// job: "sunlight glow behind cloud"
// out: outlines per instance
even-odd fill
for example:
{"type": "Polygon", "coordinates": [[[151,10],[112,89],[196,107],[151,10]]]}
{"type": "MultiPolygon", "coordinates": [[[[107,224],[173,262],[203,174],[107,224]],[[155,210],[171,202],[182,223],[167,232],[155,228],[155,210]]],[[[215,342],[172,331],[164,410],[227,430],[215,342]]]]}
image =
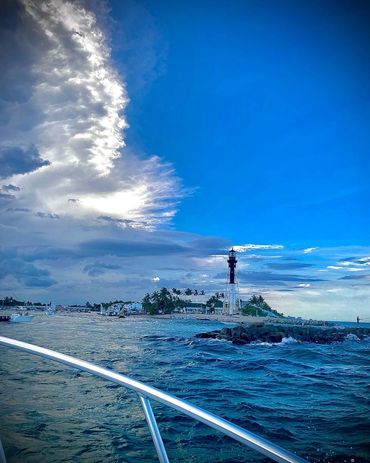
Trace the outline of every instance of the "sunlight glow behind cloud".
{"type": "Polygon", "coordinates": [[[121,215],[128,216],[131,218],[135,218],[135,211],[139,211],[145,205],[146,195],[147,192],[145,186],[140,186],[127,191],[115,192],[107,196],[101,195],[84,196],[81,200],[82,205],[89,209],[94,210],[98,212],[121,216],[121,215]]]}
{"type": "Polygon", "coordinates": [[[60,0],[39,1],[33,0],[19,0],[24,8],[23,25],[32,39],[37,35],[39,41],[33,44],[34,57],[30,71],[33,79],[29,100],[17,110],[23,114],[37,114],[34,120],[28,121],[31,130],[19,130],[16,113],[10,121],[5,142],[11,149],[27,154],[30,143],[36,147],[35,170],[10,176],[5,180],[20,187],[21,192],[17,193],[18,207],[63,216],[83,217],[101,215],[112,216],[124,220],[135,220],[135,225],[149,228],[170,220],[176,211],[176,198],[181,196],[178,181],[170,167],[161,163],[157,156],[141,159],[124,146],[123,131],[128,125],[122,113],[128,102],[124,86],[110,61],[110,53],[103,30],[98,25],[94,13],[84,8],[83,3],[60,0]]]}
{"type": "Polygon", "coordinates": [[[124,89],[117,75],[109,64],[109,50],[106,46],[103,32],[97,27],[95,16],[77,3],[55,0],[47,2],[28,0],[23,0],[26,11],[48,39],[49,49],[41,58],[39,63],[34,66],[34,71],[40,81],[36,87],[34,97],[36,103],[40,103],[47,117],[39,129],[40,133],[41,151],[46,153],[48,161],[74,163],[84,162],[92,165],[100,175],[107,175],[113,166],[113,162],[119,155],[119,149],[123,146],[122,129],[128,126],[120,113],[128,103],[124,89]]]}

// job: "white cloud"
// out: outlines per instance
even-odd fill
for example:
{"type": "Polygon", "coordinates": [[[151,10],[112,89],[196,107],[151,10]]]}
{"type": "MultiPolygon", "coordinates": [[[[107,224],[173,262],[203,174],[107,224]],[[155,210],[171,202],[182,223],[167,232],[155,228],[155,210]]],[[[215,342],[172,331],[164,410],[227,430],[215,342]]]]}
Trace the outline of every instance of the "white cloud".
{"type": "Polygon", "coordinates": [[[223,265],[225,265],[226,259],[227,259],[225,255],[210,255],[212,256],[200,257],[202,258],[196,257],[194,257],[193,260],[197,266],[201,267],[205,267],[212,268],[212,267],[219,268],[223,265]]]}
{"type": "Polygon", "coordinates": [[[94,14],[81,7],[77,2],[69,2],[61,0],[52,0],[47,3],[34,0],[22,0],[25,10],[48,40],[50,47],[40,58],[39,63],[34,65],[34,71],[38,79],[33,96],[35,103],[41,106],[46,117],[39,129],[41,150],[46,152],[49,161],[59,163],[77,164],[81,162],[94,168],[99,174],[106,175],[113,167],[113,162],[119,155],[119,149],[123,146],[122,129],[128,126],[120,113],[126,107],[127,99],[124,89],[117,75],[109,64],[109,50],[106,45],[104,34],[97,26],[94,14]]]}
{"type": "Polygon", "coordinates": [[[306,288],[310,287],[310,284],[308,283],[300,283],[302,284],[298,284],[298,287],[306,288]]]}
{"type": "Polygon", "coordinates": [[[310,247],[312,248],[307,248],[302,251],[306,254],[309,253],[310,253],[318,249],[317,247],[310,247]]]}
{"type": "Polygon", "coordinates": [[[153,278],[152,276],[152,281],[155,282],[155,283],[160,281],[160,277],[158,276],[154,276],[153,278]]]}
{"type": "Polygon", "coordinates": [[[279,249],[283,249],[284,247],[283,245],[265,244],[246,244],[244,245],[234,245],[233,247],[235,251],[240,252],[245,252],[251,250],[260,250],[279,249]]]}
{"type": "Polygon", "coordinates": [[[339,266],[336,266],[330,265],[326,267],[329,269],[338,270],[342,270],[354,272],[363,271],[366,269],[357,267],[339,266]]]}
{"type": "Polygon", "coordinates": [[[47,2],[35,0],[21,0],[24,10],[23,29],[28,29],[32,40],[36,34],[40,40],[34,41],[30,98],[23,104],[13,105],[12,114],[6,127],[0,128],[0,135],[5,145],[26,147],[32,144],[37,148],[40,158],[50,163],[30,172],[9,177],[6,181],[22,188],[17,194],[18,206],[48,213],[56,213],[61,216],[88,217],[107,215],[135,222],[135,226],[149,228],[170,220],[176,212],[177,200],[181,195],[178,181],[171,166],[162,164],[157,156],[142,160],[135,156],[124,144],[123,134],[128,125],[123,115],[128,101],[125,88],[110,61],[110,53],[104,33],[98,25],[94,14],[83,7],[82,3],[63,0],[51,0],[47,2]],[[24,131],[18,122],[22,114],[38,115],[28,121],[29,129],[24,131]],[[71,204],[70,197],[76,200],[71,204]]]}
{"type": "Polygon", "coordinates": [[[351,266],[352,267],[354,266],[359,267],[370,266],[370,259],[366,257],[367,258],[360,258],[356,260],[346,261],[341,261],[340,264],[347,267],[351,266]]]}

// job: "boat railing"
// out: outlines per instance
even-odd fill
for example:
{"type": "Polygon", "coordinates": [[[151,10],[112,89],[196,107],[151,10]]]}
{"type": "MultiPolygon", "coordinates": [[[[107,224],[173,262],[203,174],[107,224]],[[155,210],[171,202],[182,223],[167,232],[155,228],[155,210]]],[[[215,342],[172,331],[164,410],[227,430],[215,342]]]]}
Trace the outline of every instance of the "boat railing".
{"type": "Polygon", "coordinates": [[[95,376],[106,379],[134,391],[138,394],[149,430],[160,462],[165,463],[169,462],[165,446],[154,414],[149,400],[154,400],[205,424],[231,438],[249,447],[279,463],[307,463],[305,460],[273,443],[247,430],[201,408],[158,389],[111,370],[93,364],[55,351],[6,337],[0,336],[0,345],[14,348],[32,354],[90,373],[95,376]]]}

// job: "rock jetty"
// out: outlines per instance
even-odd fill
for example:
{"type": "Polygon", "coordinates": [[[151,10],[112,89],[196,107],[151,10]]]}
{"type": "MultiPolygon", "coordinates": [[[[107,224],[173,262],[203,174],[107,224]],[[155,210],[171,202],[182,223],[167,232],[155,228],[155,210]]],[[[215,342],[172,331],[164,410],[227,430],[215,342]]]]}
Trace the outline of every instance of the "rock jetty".
{"type": "Polygon", "coordinates": [[[348,337],[361,340],[370,336],[370,328],[352,327],[329,327],[282,325],[251,324],[247,326],[243,325],[204,333],[198,333],[195,337],[202,338],[223,339],[239,345],[262,342],[273,343],[279,343],[285,338],[292,338],[297,341],[321,344],[327,344],[344,341],[348,337]]]}

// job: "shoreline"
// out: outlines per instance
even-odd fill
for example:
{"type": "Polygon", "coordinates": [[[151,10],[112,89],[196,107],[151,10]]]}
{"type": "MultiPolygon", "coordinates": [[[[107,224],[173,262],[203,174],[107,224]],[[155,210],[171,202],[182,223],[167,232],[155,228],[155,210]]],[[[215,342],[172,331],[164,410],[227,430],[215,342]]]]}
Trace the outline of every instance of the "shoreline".
{"type": "MultiPolygon", "coordinates": [[[[148,314],[132,314],[121,318],[117,316],[103,316],[98,312],[74,312],[60,311],[51,316],[58,316],[80,318],[89,318],[95,321],[104,320],[108,320],[114,322],[123,322],[126,320],[138,321],[142,320],[146,321],[155,320],[193,320],[217,322],[227,325],[234,324],[238,326],[259,325],[307,326],[326,327],[341,326],[336,323],[348,323],[355,324],[355,321],[329,321],[323,320],[280,318],[255,316],[233,315],[205,314],[187,314],[179,313],[150,315],[148,314]]],[[[50,317],[44,312],[30,311],[30,314],[38,318],[43,316],[50,317]]],[[[15,311],[8,310],[0,311],[5,315],[13,313],[15,311]]],[[[369,324],[360,322],[357,327],[366,326],[369,324]]]]}
{"type": "Polygon", "coordinates": [[[154,320],[194,320],[218,322],[224,324],[247,325],[263,324],[268,325],[296,325],[300,326],[304,325],[315,326],[333,326],[335,322],[320,320],[292,319],[286,318],[265,317],[257,316],[231,315],[207,314],[185,314],[179,313],[150,315],[148,314],[132,314],[121,318],[116,316],[103,316],[96,312],[57,312],[56,315],[72,317],[89,317],[95,320],[104,319],[118,322],[119,321],[123,322],[126,320],[143,320],[147,321],[154,320]]]}
{"type": "MultiPolygon", "coordinates": [[[[172,314],[158,314],[154,315],[144,314],[134,314],[120,318],[116,316],[103,316],[96,312],[85,313],[83,312],[58,312],[56,315],[71,317],[89,317],[96,320],[100,319],[123,322],[126,320],[143,320],[147,321],[154,320],[191,320],[208,321],[219,322],[225,324],[245,324],[278,323],[278,321],[272,318],[255,316],[247,316],[237,315],[231,316],[227,315],[205,314],[182,314],[178,313],[172,314]]],[[[280,324],[285,322],[280,320],[280,324]]],[[[325,322],[316,322],[319,323],[327,323],[325,322]]]]}

